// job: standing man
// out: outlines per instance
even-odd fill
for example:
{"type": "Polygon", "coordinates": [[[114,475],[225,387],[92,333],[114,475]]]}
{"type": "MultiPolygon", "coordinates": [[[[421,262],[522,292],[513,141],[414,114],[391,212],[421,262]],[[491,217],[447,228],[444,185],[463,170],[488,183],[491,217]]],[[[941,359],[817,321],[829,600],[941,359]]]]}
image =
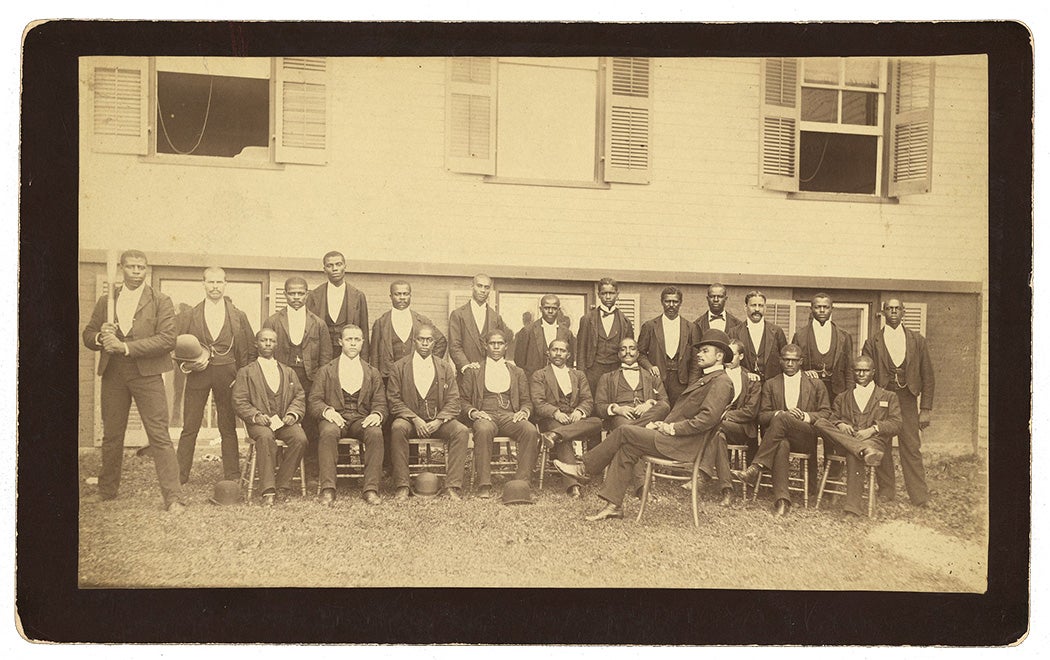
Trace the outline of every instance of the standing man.
{"type": "Polygon", "coordinates": [[[495,330],[501,332],[508,343],[513,335],[500,316],[487,302],[492,289],[492,280],[486,274],[476,274],[472,281],[472,296],[470,301],[452,312],[449,319],[449,353],[456,367],[460,384],[461,395],[465,395],[464,384],[464,375],[468,369],[475,370],[479,368],[487,353],[484,337],[495,330]]]}
{"type": "Polygon", "coordinates": [[[663,314],[642,324],[638,341],[639,363],[663,384],[671,406],[676,404],[678,397],[692,379],[695,362],[692,348],[699,338],[696,325],[685,320],[679,313],[683,300],[683,293],[676,287],[668,286],[661,292],[661,303],[664,310],[663,314]]]}
{"type": "MultiPolygon", "coordinates": [[[[304,395],[308,397],[318,370],[333,359],[332,346],[327,326],[321,318],[306,308],[308,289],[306,280],[295,275],[286,280],[284,287],[287,306],[268,318],[263,324],[263,328],[273,330],[277,337],[274,358],[294,371],[304,391],[304,395]]],[[[300,421],[307,438],[305,454],[306,479],[315,485],[318,477],[317,446],[317,420],[310,415],[300,421]]]]}
{"type": "Polygon", "coordinates": [[[745,297],[748,317],[745,323],[735,328],[729,336],[741,340],[745,348],[742,364],[748,370],[757,374],[765,382],[781,374],[781,364],[779,358],[782,349],[787,343],[783,330],[777,325],[764,318],[766,295],[759,291],[750,291],[745,297]]]}
{"type": "MultiPolygon", "coordinates": [[[[921,452],[921,431],[929,426],[933,405],[935,383],[932,363],[924,336],[902,326],[905,309],[899,298],[889,298],[883,305],[884,327],[865,342],[862,353],[875,361],[875,381],[879,386],[896,394],[901,407],[902,427],[898,435],[900,459],[906,487],[912,504],[916,506],[924,506],[929,498],[921,452]]],[[[895,499],[895,475],[891,450],[887,451],[877,471],[880,497],[887,500],[895,499]]]]}
{"type": "MultiPolygon", "coordinates": [[[[789,493],[790,451],[815,455],[818,433],[813,424],[831,414],[826,389],[816,381],[801,374],[801,350],[795,344],[788,344],[780,351],[782,372],[763,384],[759,421],[764,430],[762,439],[757,452],[749,467],[744,471],[734,471],[733,474],[753,487],[757,485],[763,468],[772,471],[774,506],[774,515],[780,517],[789,513],[791,503],[789,493]]],[[[811,464],[816,463],[811,456],[811,464]]]]}
{"type": "Polygon", "coordinates": [[[275,501],[286,502],[292,479],[306,448],[307,438],[300,424],[305,414],[305,394],[293,369],[277,361],[274,356],[278,341],[277,332],[264,328],[256,334],[258,359],[239,370],[231,393],[237,415],[244,421],[249,436],[255,442],[263,505],[273,506],[275,501]],[[287,447],[277,468],[277,440],[283,441],[287,447]]]}
{"type": "Polygon", "coordinates": [[[577,339],[577,366],[584,371],[592,390],[592,396],[596,393],[597,385],[602,375],[618,370],[619,362],[618,354],[620,343],[624,338],[634,338],[634,331],[632,323],[616,306],[619,294],[618,283],[610,278],[602,278],[598,283],[598,306],[581,317],[577,339]]]}
{"type": "Polygon", "coordinates": [[[111,281],[110,288],[114,297],[114,319],[107,320],[108,294],[99,298],[82,336],[83,344],[92,351],[101,351],[98,373],[101,377],[101,410],[103,426],[101,461],[97,493],[85,500],[92,503],[116,499],[121,477],[125,433],[131,404],[134,399],[147,436],[166,510],[174,514],[181,514],[185,508],[175,452],[169,435],[167,402],[162,374],[172,369],[170,354],[176,343],[176,330],[172,300],[145,283],[148,267],[146,255],[139,250],[126,250],[118,261],[123,275],[123,284],[119,289],[111,281]]]}
{"type": "Polygon", "coordinates": [[[603,421],[605,429],[610,432],[625,424],[644,427],[651,422],[663,420],[671,410],[668,399],[661,382],[648,371],[641,369],[638,360],[639,353],[636,341],[632,338],[626,338],[621,341],[618,352],[620,363],[617,370],[602,375],[596,390],[595,403],[596,413],[603,421]]]}
{"type": "Polygon", "coordinates": [[[430,327],[433,334],[430,353],[439,359],[444,359],[447,351],[447,340],[429,318],[410,309],[412,298],[412,289],[410,283],[404,280],[396,280],[390,284],[389,291],[391,308],[382,314],[373,324],[372,329],[369,354],[373,364],[379,371],[385,382],[391,373],[394,363],[413,353],[413,338],[418,330],[425,325],[430,327]]]}
{"type": "Polygon", "coordinates": [[[497,330],[486,335],[487,357],[477,368],[469,369],[463,373],[464,384],[460,392],[462,416],[472,427],[474,438],[475,472],[478,480],[479,498],[491,498],[491,456],[493,441],[497,434],[511,437],[516,444],[518,456],[515,479],[529,481],[538,457],[539,433],[534,424],[528,421],[532,411],[529,385],[523,370],[504,359],[507,343],[506,335],[497,330]]]}
{"type": "Polygon", "coordinates": [[[360,328],[364,334],[364,345],[361,352],[363,358],[368,358],[368,312],[366,299],[363,293],[348,283],[345,278],[346,260],[341,252],[331,251],[323,256],[323,267],[328,281],[309,292],[306,304],[308,309],[323,320],[328,327],[334,355],[338,355],[341,349],[340,342],[342,328],[350,323],[360,328]]]}
{"type": "Polygon", "coordinates": [[[215,403],[220,435],[224,480],[236,480],[240,479],[236,418],[231,395],[231,388],[238,370],[256,359],[257,351],[253,330],[244,312],[238,309],[225,294],[227,276],[222,268],[210,267],[205,269],[203,277],[205,299],[194,307],[178,315],[176,322],[179,334],[190,334],[196,337],[205,351],[201,360],[180,366],[187,374],[184,392],[183,427],[177,450],[181,481],[186,484],[192,467],[196,442],[210,391],[215,403]]]}
{"type": "Polygon", "coordinates": [[[355,438],[361,440],[364,447],[363,499],[370,505],[380,505],[379,491],[384,451],[382,424],[388,413],[385,389],[378,371],[359,357],[364,343],[363,331],[355,325],[349,324],[343,327],[340,339],[340,355],[319,370],[308,400],[308,412],[319,419],[319,471],[322,506],[331,507],[336,499],[336,474],[338,455],[338,439],[343,438],[355,438]]]}
{"type": "Polygon", "coordinates": [[[540,300],[541,318],[525,326],[518,334],[514,355],[515,364],[522,368],[530,379],[535,372],[544,369],[547,363],[547,351],[551,342],[557,340],[565,342],[569,351],[565,364],[571,367],[575,361],[573,353],[576,340],[569,328],[558,322],[561,314],[560,298],[553,294],[546,294],[540,300]]]}
{"type": "Polygon", "coordinates": [[[704,373],[686,388],[665,421],[652,422],[645,427],[625,425],[616,429],[599,446],[585,454],[580,462],[570,464],[555,459],[554,466],[566,476],[585,483],[608,466],[608,472],[598,496],[606,502],[602,509],[586,519],[593,521],[623,517],[622,501],[631,481],[635,466],[644,454],[679,461],[693,461],[718,430],[722,416],[732,398],[732,384],[723,369],[723,363],[729,359],[728,335],[718,330],[710,330],[699,341],[698,362],[704,373]]]}
{"type": "Polygon", "coordinates": [[[897,395],[873,384],[874,362],[870,357],[862,356],[854,360],[855,386],[853,390],[839,395],[832,406],[832,414],[829,420],[818,420],[815,426],[825,440],[833,442],[845,451],[847,463],[845,513],[860,516],[864,512],[861,505],[864,486],[864,466],[878,466],[890,448],[893,436],[900,432],[902,417],[897,395]]]}
{"type": "Polygon", "coordinates": [[[818,379],[825,385],[831,402],[840,394],[853,389],[853,374],[852,361],[854,357],[853,339],[849,333],[839,328],[831,319],[833,308],[833,301],[827,293],[819,293],[811,299],[811,321],[803,330],[796,332],[792,342],[801,348],[803,357],[802,369],[807,376],[818,379]]]}
{"type": "MultiPolygon", "coordinates": [[[[582,371],[568,367],[569,345],[565,340],[554,339],[548,347],[549,364],[532,375],[530,386],[532,401],[541,435],[541,440],[552,452],[554,457],[568,463],[574,462],[573,442],[578,439],[588,444],[600,438],[602,422],[598,418],[590,416],[594,405],[591,390],[582,371]]],[[[574,499],[581,497],[578,481],[567,477],[564,484],[567,493],[574,499]]]]}
{"type": "Polygon", "coordinates": [[[702,334],[712,328],[721,330],[732,336],[733,330],[744,322],[726,311],[725,308],[728,298],[726,287],[720,283],[715,283],[708,286],[706,298],[709,310],[694,321],[702,334]]]}
{"type": "Polygon", "coordinates": [[[460,411],[460,397],[454,370],[447,362],[432,353],[440,335],[430,323],[422,323],[414,331],[414,352],[392,365],[387,384],[387,398],[392,419],[391,436],[392,470],[397,499],[407,499],[409,492],[409,438],[436,438],[445,442],[448,462],[445,484],[450,499],[460,501],[469,434],[469,430],[456,419],[460,411]]]}

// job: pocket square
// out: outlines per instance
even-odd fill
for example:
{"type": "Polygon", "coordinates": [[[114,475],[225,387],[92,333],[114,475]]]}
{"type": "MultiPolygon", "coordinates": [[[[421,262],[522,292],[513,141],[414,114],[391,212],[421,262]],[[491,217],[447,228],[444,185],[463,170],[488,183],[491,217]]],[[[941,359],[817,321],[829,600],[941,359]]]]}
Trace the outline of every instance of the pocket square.
{"type": "Polygon", "coordinates": [[[878,402],[880,407],[888,407],[888,402],[886,401],[880,401],[878,402]]]}

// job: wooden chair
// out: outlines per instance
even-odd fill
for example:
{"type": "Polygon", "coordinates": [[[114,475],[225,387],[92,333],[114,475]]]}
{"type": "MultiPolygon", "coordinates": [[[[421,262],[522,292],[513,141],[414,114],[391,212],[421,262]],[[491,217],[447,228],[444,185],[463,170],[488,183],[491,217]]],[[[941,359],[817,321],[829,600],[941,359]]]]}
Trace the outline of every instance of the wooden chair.
{"type": "MultiPolygon", "coordinates": [[[[729,460],[731,469],[742,471],[746,470],[746,445],[727,445],[727,449],[729,454],[729,460]]],[[[742,485],[743,493],[743,499],[746,501],[748,494],[748,483],[734,477],[731,480],[742,485]]]]}
{"type": "Polygon", "coordinates": [[[699,452],[697,456],[691,463],[646,455],[640,457],[646,466],[646,472],[640,506],[636,522],[640,522],[645,510],[651,486],[655,477],[676,481],[690,482],[692,511],[694,526],[699,527],[698,488],[698,476],[701,456],[699,452]],[[690,474],[683,474],[683,471],[690,471],[690,474]]]}
{"type": "MultiPolygon", "coordinates": [[[[364,479],[364,444],[362,440],[355,438],[340,438],[337,442],[336,477],[336,483],[340,478],[349,479],[364,479]]],[[[320,492],[320,484],[318,484],[318,495],[320,492]]]]}
{"type": "Polygon", "coordinates": [[[408,445],[417,447],[418,456],[416,462],[409,462],[409,471],[410,477],[415,476],[424,471],[428,471],[441,477],[446,477],[448,470],[448,449],[444,441],[440,439],[430,438],[408,438],[408,445]],[[431,469],[435,464],[432,449],[435,445],[440,448],[443,457],[442,472],[435,472],[431,469]]]}
{"type": "MultiPolygon", "coordinates": [[[[809,496],[809,475],[808,468],[811,454],[795,452],[789,452],[789,492],[802,492],[804,507],[808,508],[809,496]]],[[[757,501],[760,490],[764,487],[772,488],[772,478],[770,472],[764,471],[754,489],[753,501],[757,501]]]]}
{"type": "MultiPolygon", "coordinates": [[[[840,455],[827,453],[824,457],[823,473],[820,484],[814,509],[819,509],[822,498],[825,493],[833,495],[846,495],[846,458],[840,455]],[[841,477],[837,479],[831,479],[829,475],[833,464],[842,465],[841,477]]],[[[866,472],[867,486],[865,494],[868,500],[867,514],[869,518],[874,517],[875,501],[875,466],[866,466],[866,472]]]]}
{"type": "MultiPolygon", "coordinates": [[[[495,436],[493,440],[494,445],[490,463],[491,469],[490,474],[503,476],[514,475],[517,469],[517,460],[514,448],[514,441],[508,436],[495,436]]],[[[472,432],[468,444],[468,453],[467,462],[470,472],[469,483],[473,486],[475,478],[474,461],[474,436],[472,432]]]]}
{"type": "MultiPolygon", "coordinates": [[[[538,460],[539,478],[538,490],[543,490],[545,473],[559,474],[553,464],[550,460],[549,451],[543,444],[541,439],[540,455],[538,460]]],[[[586,450],[583,441],[577,440],[573,442],[575,455],[578,461],[586,450]]],[[[603,430],[601,433],[601,439],[604,440],[606,432],[603,430]]]]}
{"type": "MultiPolygon", "coordinates": [[[[252,500],[252,496],[254,488],[254,482],[258,478],[257,471],[257,454],[255,441],[249,438],[249,454],[246,465],[242,471],[241,480],[246,487],[246,501],[250,504],[252,500]]],[[[299,477],[292,477],[299,480],[301,489],[301,496],[306,497],[305,461],[301,458],[299,466],[299,477]]],[[[287,448],[287,444],[283,441],[277,438],[276,443],[278,450],[278,459],[283,450],[287,448]]]]}

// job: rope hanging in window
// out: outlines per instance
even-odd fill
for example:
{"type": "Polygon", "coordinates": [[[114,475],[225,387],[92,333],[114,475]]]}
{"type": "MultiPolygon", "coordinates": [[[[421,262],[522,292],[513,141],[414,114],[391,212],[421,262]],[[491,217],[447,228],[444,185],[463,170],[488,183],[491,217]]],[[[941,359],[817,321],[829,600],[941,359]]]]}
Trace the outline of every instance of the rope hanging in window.
{"type": "Polygon", "coordinates": [[[800,177],[800,182],[807,183],[813,180],[817,175],[819,173],[825,157],[827,148],[830,140],[830,136],[826,135],[821,155],[812,175],[807,178],[800,177]]]}
{"type": "Polygon", "coordinates": [[[194,153],[200,145],[207,126],[210,114],[214,81],[214,77],[209,76],[209,90],[207,103],[202,126],[196,142],[193,147],[186,151],[180,150],[173,144],[168,133],[164,120],[164,113],[160,106],[160,98],[158,93],[157,99],[158,107],[158,113],[162,130],[165,140],[170,148],[177,154],[182,155],[190,155],[194,153]]]}

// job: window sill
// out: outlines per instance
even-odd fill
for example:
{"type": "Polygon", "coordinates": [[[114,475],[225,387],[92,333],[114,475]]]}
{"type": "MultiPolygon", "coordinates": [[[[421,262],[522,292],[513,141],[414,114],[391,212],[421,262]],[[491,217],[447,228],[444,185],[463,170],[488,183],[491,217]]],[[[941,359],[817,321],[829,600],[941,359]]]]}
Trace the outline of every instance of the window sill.
{"type": "Polygon", "coordinates": [[[486,175],[481,179],[487,183],[552,187],[578,188],[607,190],[611,189],[611,185],[605,182],[587,181],[550,180],[546,179],[528,179],[501,177],[490,175],[486,175]]]}
{"type": "Polygon", "coordinates": [[[810,201],[824,201],[877,204],[899,204],[899,198],[883,197],[872,195],[837,193],[811,192],[790,192],[785,194],[788,199],[810,201]]]}
{"type": "Polygon", "coordinates": [[[285,165],[268,162],[233,158],[163,154],[139,157],[141,162],[153,164],[234,168],[261,170],[283,170],[285,165]]]}

